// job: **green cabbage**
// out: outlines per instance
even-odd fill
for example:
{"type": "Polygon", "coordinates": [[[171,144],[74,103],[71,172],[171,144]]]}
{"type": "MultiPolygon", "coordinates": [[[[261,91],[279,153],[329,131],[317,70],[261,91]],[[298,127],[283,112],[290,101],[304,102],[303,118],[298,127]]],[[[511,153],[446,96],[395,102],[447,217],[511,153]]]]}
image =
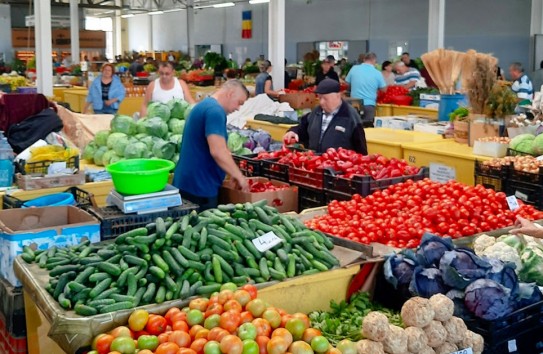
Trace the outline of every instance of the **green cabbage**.
{"type": "Polygon", "coordinates": [[[170,109],[167,104],[162,103],[158,102],[150,102],[147,108],[147,117],[150,118],[158,117],[164,121],[165,122],[167,122],[170,118],[170,109]]]}
{"type": "Polygon", "coordinates": [[[98,147],[107,146],[107,140],[110,133],[110,131],[108,130],[100,130],[102,131],[98,131],[95,136],[95,142],[98,147]]]}
{"type": "Polygon", "coordinates": [[[179,159],[179,155],[180,154],[176,153],[171,160],[173,162],[176,164],[178,163],[179,159]]]}
{"type": "Polygon", "coordinates": [[[96,152],[97,148],[96,143],[93,141],[91,141],[85,147],[82,154],[82,159],[88,160],[89,161],[93,161],[94,153],[96,152]]]}
{"type": "Polygon", "coordinates": [[[116,140],[112,147],[113,151],[120,157],[123,157],[126,146],[128,146],[130,142],[129,137],[128,139],[127,135],[116,140]]]}
{"type": "Polygon", "coordinates": [[[168,140],[174,144],[175,144],[176,148],[176,151],[179,151],[183,136],[182,134],[173,134],[168,140]]]}
{"type": "Polygon", "coordinates": [[[124,158],[119,156],[115,154],[116,155],[111,156],[110,160],[109,161],[110,165],[111,164],[115,163],[124,159],[124,158]]]}
{"type": "Polygon", "coordinates": [[[108,149],[112,150],[114,146],[118,140],[124,138],[128,140],[127,135],[123,133],[118,132],[114,132],[109,135],[107,139],[107,145],[108,149]]]}
{"type": "Polygon", "coordinates": [[[107,165],[111,164],[111,160],[115,157],[118,157],[116,153],[112,150],[109,150],[105,152],[102,157],[102,162],[104,166],[109,166],[107,165]]]}
{"type": "Polygon", "coordinates": [[[158,158],[170,160],[174,155],[176,151],[175,145],[173,143],[162,140],[158,140],[154,143],[152,151],[153,155],[158,158]]]}
{"type": "Polygon", "coordinates": [[[227,145],[231,153],[235,154],[239,154],[239,153],[243,148],[244,143],[246,142],[248,138],[243,136],[236,132],[233,132],[228,135],[228,140],[227,145]]]}
{"type": "Polygon", "coordinates": [[[147,134],[143,133],[139,133],[135,135],[134,134],[134,138],[137,138],[135,139],[140,140],[146,137],[147,136],[148,136],[147,134]]]}
{"type": "Polygon", "coordinates": [[[531,154],[533,153],[533,143],[535,139],[535,136],[531,134],[520,134],[513,138],[510,143],[510,147],[515,150],[526,153],[531,154]]]}
{"type": "Polygon", "coordinates": [[[145,123],[146,133],[149,135],[158,137],[162,138],[165,137],[168,132],[168,127],[167,123],[160,118],[156,117],[155,118],[151,118],[147,119],[145,123]]]}
{"type": "Polygon", "coordinates": [[[148,151],[147,145],[142,142],[135,142],[137,143],[127,145],[124,152],[124,156],[126,159],[130,159],[143,158],[146,151],[148,151]]]}
{"type": "Polygon", "coordinates": [[[146,134],[146,123],[147,119],[145,118],[141,118],[143,119],[139,119],[136,123],[137,133],[140,134],[146,134]]]}
{"type": "Polygon", "coordinates": [[[170,119],[170,121],[168,123],[169,130],[174,134],[183,134],[184,129],[185,125],[185,121],[184,120],[176,119],[170,119]]]}
{"type": "Polygon", "coordinates": [[[132,117],[124,115],[116,115],[111,122],[111,131],[116,132],[123,133],[127,135],[133,135],[137,133],[137,127],[135,122],[132,117]]]}
{"type": "Polygon", "coordinates": [[[171,99],[167,104],[170,109],[171,114],[170,117],[171,118],[183,119],[185,117],[184,115],[186,108],[190,105],[187,101],[179,99],[171,99]]]}
{"type": "Polygon", "coordinates": [[[109,149],[105,146],[100,146],[96,151],[93,156],[94,164],[98,166],[103,166],[103,156],[108,150],[109,149]]]}
{"type": "Polygon", "coordinates": [[[148,149],[151,150],[154,144],[154,137],[149,135],[146,136],[146,137],[140,140],[140,142],[145,143],[148,149]]]}
{"type": "Polygon", "coordinates": [[[533,149],[533,153],[537,155],[543,155],[543,134],[540,134],[534,139],[532,145],[533,149]]]}

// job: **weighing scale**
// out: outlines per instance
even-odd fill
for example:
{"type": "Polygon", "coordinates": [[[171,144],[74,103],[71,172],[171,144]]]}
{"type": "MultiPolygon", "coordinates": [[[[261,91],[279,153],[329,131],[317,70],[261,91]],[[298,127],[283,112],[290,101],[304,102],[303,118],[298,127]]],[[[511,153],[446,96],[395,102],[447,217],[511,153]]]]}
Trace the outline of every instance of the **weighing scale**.
{"type": "Polygon", "coordinates": [[[110,205],[115,205],[124,213],[134,213],[141,214],[159,212],[168,210],[168,208],[182,205],[182,200],[178,188],[168,184],[164,190],[154,193],[135,195],[124,195],[113,189],[107,197],[106,202],[110,205]]]}

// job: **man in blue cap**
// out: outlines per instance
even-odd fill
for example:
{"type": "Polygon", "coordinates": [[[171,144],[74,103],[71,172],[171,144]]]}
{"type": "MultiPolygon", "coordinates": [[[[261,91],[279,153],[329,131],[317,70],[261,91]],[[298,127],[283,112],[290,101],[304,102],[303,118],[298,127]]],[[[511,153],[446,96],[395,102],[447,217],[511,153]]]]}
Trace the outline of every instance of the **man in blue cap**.
{"type": "Polygon", "coordinates": [[[329,148],[336,148],[341,147],[359,152],[365,155],[367,154],[367,148],[364,130],[362,125],[362,121],[359,114],[350,104],[343,100],[340,91],[340,85],[338,81],[327,78],[319,83],[315,92],[318,94],[320,105],[311,112],[303,116],[299,125],[293,127],[284,135],[283,140],[288,144],[296,142],[302,143],[305,147],[320,153],[325,151],[329,148]]]}

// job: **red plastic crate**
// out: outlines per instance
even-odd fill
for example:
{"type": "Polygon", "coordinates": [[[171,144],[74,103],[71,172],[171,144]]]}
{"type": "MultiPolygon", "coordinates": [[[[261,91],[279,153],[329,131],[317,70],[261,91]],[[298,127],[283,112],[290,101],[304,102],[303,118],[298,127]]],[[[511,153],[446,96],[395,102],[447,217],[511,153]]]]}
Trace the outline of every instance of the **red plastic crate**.
{"type": "Polygon", "coordinates": [[[5,354],[16,354],[27,353],[27,343],[26,336],[15,336],[8,332],[7,328],[6,328],[4,316],[0,313],[0,353],[5,354]]]}
{"type": "Polygon", "coordinates": [[[322,190],[323,186],[324,177],[323,170],[313,171],[307,170],[300,168],[290,167],[288,172],[289,178],[289,182],[298,185],[306,186],[322,190]]]}

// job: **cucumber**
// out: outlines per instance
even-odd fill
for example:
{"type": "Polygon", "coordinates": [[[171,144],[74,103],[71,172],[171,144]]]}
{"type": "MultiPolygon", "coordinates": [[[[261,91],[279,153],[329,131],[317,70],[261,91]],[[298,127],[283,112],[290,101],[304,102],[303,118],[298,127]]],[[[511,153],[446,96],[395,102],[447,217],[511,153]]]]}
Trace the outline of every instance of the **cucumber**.
{"type": "Polygon", "coordinates": [[[109,297],[112,299],[116,301],[117,302],[129,301],[133,303],[135,299],[134,296],[125,295],[119,294],[113,294],[109,297]]]}
{"type": "Polygon", "coordinates": [[[190,286],[189,292],[190,296],[192,296],[196,294],[197,289],[203,285],[202,281],[199,280],[190,286]]]}
{"type": "Polygon", "coordinates": [[[149,283],[146,290],[142,296],[141,301],[142,303],[147,304],[151,303],[151,302],[155,296],[156,289],[156,285],[153,283],[149,283]]]}
{"type": "Polygon", "coordinates": [[[196,289],[196,294],[201,295],[209,295],[215,292],[216,292],[220,291],[221,285],[220,283],[216,283],[214,284],[210,284],[201,286],[196,289]]]}
{"type": "Polygon", "coordinates": [[[54,268],[49,272],[49,276],[51,277],[55,277],[67,272],[74,271],[78,271],[80,266],[78,265],[62,265],[54,268]]]}
{"type": "Polygon", "coordinates": [[[267,225],[272,225],[272,221],[270,217],[268,215],[261,207],[257,206],[255,206],[254,209],[257,215],[259,220],[263,223],[267,225]]]}
{"type": "Polygon", "coordinates": [[[82,304],[76,304],[74,308],[76,314],[83,316],[92,316],[97,314],[98,312],[96,309],[96,308],[82,304]]]}
{"type": "Polygon", "coordinates": [[[137,290],[137,281],[134,273],[129,272],[127,276],[127,289],[126,294],[130,296],[134,296],[136,294],[137,290]]]}
{"type": "Polygon", "coordinates": [[[78,282],[74,280],[75,281],[69,281],[67,285],[69,289],[75,293],[77,293],[87,288],[85,285],[78,282]]]}
{"type": "Polygon", "coordinates": [[[271,276],[269,270],[266,258],[261,258],[259,262],[259,267],[261,275],[261,277],[265,279],[266,281],[270,279],[271,276]]]}
{"type": "Polygon", "coordinates": [[[71,279],[75,278],[76,274],[73,270],[69,272],[63,273],[59,278],[58,282],[55,287],[53,294],[54,299],[58,299],[59,295],[63,292],[68,283],[71,279]]]}
{"type": "Polygon", "coordinates": [[[122,302],[118,302],[114,304],[110,305],[107,305],[101,308],[100,313],[104,313],[115,312],[123,310],[132,309],[134,305],[132,301],[124,301],[122,302]]]}
{"type": "Polygon", "coordinates": [[[89,297],[93,299],[103,292],[111,285],[112,281],[112,279],[108,277],[102,280],[96,284],[94,288],[92,288],[89,294],[89,297]]]}
{"type": "Polygon", "coordinates": [[[198,255],[182,245],[177,248],[182,255],[188,260],[199,262],[200,261],[200,257],[198,255]]]}
{"type": "Polygon", "coordinates": [[[224,250],[230,250],[231,248],[231,244],[215,235],[216,231],[214,230],[210,230],[209,233],[208,238],[208,242],[213,245],[217,246],[224,250]]]}
{"type": "Polygon", "coordinates": [[[174,274],[178,276],[181,276],[183,272],[182,268],[179,265],[175,260],[171,253],[166,249],[165,248],[162,252],[162,257],[169,267],[174,274]]]}
{"type": "Polygon", "coordinates": [[[89,306],[95,307],[109,305],[113,304],[117,301],[111,298],[103,298],[105,299],[100,299],[88,301],[87,304],[89,306]]]}
{"type": "Polygon", "coordinates": [[[117,288],[115,286],[104,291],[97,295],[94,299],[96,300],[109,298],[111,295],[119,293],[121,291],[117,288]]]}
{"type": "Polygon", "coordinates": [[[217,283],[221,283],[223,282],[223,278],[221,266],[219,259],[220,256],[216,255],[213,255],[212,260],[212,264],[213,272],[215,280],[217,283]]]}
{"type": "Polygon", "coordinates": [[[168,240],[171,239],[174,234],[179,230],[180,226],[178,222],[174,222],[168,229],[165,234],[164,238],[168,240]]]}
{"type": "Polygon", "coordinates": [[[145,287],[141,287],[140,289],[139,287],[134,295],[134,307],[137,307],[140,303],[142,299],[143,294],[145,293],[146,289],[145,287]]]}
{"type": "Polygon", "coordinates": [[[150,266],[148,270],[150,274],[158,278],[159,279],[164,279],[166,275],[164,271],[160,268],[156,266],[150,266]]]}
{"type": "Polygon", "coordinates": [[[184,233],[188,227],[189,225],[190,216],[189,215],[185,215],[180,221],[179,224],[179,228],[182,233],[184,233]]]}
{"type": "Polygon", "coordinates": [[[156,293],[155,298],[155,303],[159,303],[158,304],[165,302],[166,288],[164,285],[160,285],[156,293]]]}
{"type": "Polygon", "coordinates": [[[120,276],[121,272],[121,269],[119,265],[113,264],[109,262],[102,262],[97,264],[97,268],[111,275],[116,277],[120,276]]]}
{"type": "Polygon", "coordinates": [[[65,309],[70,309],[71,307],[71,301],[65,297],[66,296],[62,293],[58,295],[58,300],[57,300],[61,307],[65,309]]]}
{"type": "Polygon", "coordinates": [[[166,277],[164,282],[168,290],[173,291],[171,292],[175,293],[178,291],[178,287],[176,283],[171,277],[167,276],[166,277]]]}
{"type": "Polygon", "coordinates": [[[259,259],[262,257],[262,253],[259,251],[253,243],[253,242],[247,239],[246,238],[243,242],[243,244],[252,255],[255,259],[259,259]]]}
{"type": "Polygon", "coordinates": [[[188,268],[189,263],[188,262],[188,261],[181,253],[178,249],[179,248],[172,248],[174,247],[170,248],[170,251],[175,260],[184,268],[188,268]]]}
{"type": "Polygon", "coordinates": [[[182,285],[179,297],[181,299],[185,299],[189,297],[190,295],[190,284],[188,280],[184,280],[182,285]]]}
{"type": "Polygon", "coordinates": [[[152,255],[152,260],[154,264],[158,267],[163,270],[164,273],[169,273],[170,269],[168,265],[165,261],[160,255],[155,253],[155,254],[152,255]]]}
{"type": "Polygon", "coordinates": [[[156,226],[155,225],[156,230],[156,234],[158,238],[161,238],[165,236],[166,232],[166,228],[164,220],[162,217],[158,217],[155,222],[156,226]]]}
{"type": "Polygon", "coordinates": [[[126,239],[138,236],[145,236],[149,233],[148,232],[147,228],[143,227],[141,227],[129,231],[120,235],[116,238],[115,239],[115,243],[117,244],[121,244],[125,243],[126,239]]]}
{"type": "Polygon", "coordinates": [[[183,247],[189,250],[192,239],[193,230],[192,226],[188,226],[183,235],[182,247],[183,247]]]}
{"type": "Polygon", "coordinates": [[[194,261],[188,261],[188,267],[191,268],[192,268],[200,272],[202,272],[206,269],[205,268],[204,264],[194,261]]]}
{"type": "Polygon", "coordinates": [[[284,272],[277,271],[277,270],[273,268],[269,268],[270,275],[273,279],[281,281],[285,279],[286,277],[286,273],[284,272]]]}
{"type": "Polygon", "coordinates": [[[147,265],[147,261],[141,258],[131,255],[125,255],[123,258],[125,262],[133,265],[141,267],[141,266],[145,266],[147,265]]]}
{"type": "Polygon", "coordinates": [[[152,244],[157,240],[158,236],[158,234],[154,233],[153,234],[146,236],[138,236],[134,238],[134,242],[137,244],[148,244],[146,245],[152,244]]]}
{"type": "Polygon", "coordinates": [[[130,273],[135,274],[138,270],[139,269],[135,267],[131,267],[122,272],[118,279],[117,280],[117,285],[120,287],[124,287],[127,281],[128,274],[130,273]]]}
{"type": "Polygon", "coordinates": [[[200,235],[200,239],[198,242],[198,250],[201,250],[199,251],[206,249],[207,240],[208,236],[208,231],[206,227],[204,227],[201,231],[200,235]]]}

